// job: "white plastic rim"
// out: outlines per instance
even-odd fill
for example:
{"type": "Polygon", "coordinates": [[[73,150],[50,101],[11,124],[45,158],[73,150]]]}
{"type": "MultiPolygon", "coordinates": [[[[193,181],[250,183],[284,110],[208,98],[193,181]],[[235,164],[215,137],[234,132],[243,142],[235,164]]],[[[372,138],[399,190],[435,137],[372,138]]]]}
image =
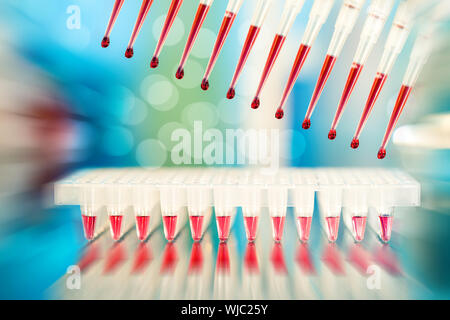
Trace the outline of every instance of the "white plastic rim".
{"type": "Polygon", "coordinates": [[[227,12],[231,12],[235,14],[237,14],[241,7],[244,1],[245,0],[229,0],[226,10],[227,12]]]}
{"type": "Polygon", "coordinates": [[[251,22],[251,25],[260,28],[264,22],[271,7],[274,2],[274,0],[258,0],[255,9],[251,22]]]}

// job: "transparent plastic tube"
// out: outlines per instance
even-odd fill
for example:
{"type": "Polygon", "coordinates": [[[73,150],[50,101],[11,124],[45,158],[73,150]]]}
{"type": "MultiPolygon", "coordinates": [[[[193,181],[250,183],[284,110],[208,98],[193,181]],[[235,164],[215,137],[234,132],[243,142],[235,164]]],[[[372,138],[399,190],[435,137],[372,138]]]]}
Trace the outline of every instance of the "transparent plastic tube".
{"type": "Polygon", "coordinates": [[[365,63],[376,44],[379,38],[385,24],[385,22],[392,8],[393,0],[373,0],[368,10],[368,16],[366,20],[361,33],[359,42],[347,80],[333,121],[328,136],[329,139],[333,140],[336,136],[336,128],[342,115],[347,103],[354,88],[365,63]]]}
{"type": "Polygon", "coordinates": [[[310,119],[322,92],[326,82],[333,68],[337,58],[342,50],[347,39],[353,29],[365,0],[345,0],[341,8],[335,24],[335,28],[327,53],[326,57],[315,88],[304,120],[302,126],[305,130],[310,127],[310,119]]]}
{"type": "Polygon", "coordinates": [[[281,119],[284,115],[283,109],[288,97],[289,96],[296,81],[303,65],[315,40],[323,25],[327,19],[335,0],[315,0],[309,16],[308,23],[304,34],[300,46],[284,91],[278,108],[275,115],[276,119],[281,119]]]}
{"type": "Polygon", "coordinates": [[[133,47],[137,37],[148,13],[153,2],[153,0],[143,0],[137,19],[128,45],[125,54],[125,58],[129,58],[133,57],[134,53],[133,47]]]}
{"type": "Polygon", "coordinates": [[[271,50],[270,51],[258,86],[257,91],[251,105],[253,109],[259,108],[260,103],[260,97],[262,90],[273,67],[280,52],[286,38],[297,16],[301,10],[304,4],[304,0],[287,0],[284,7],[279,27],[272,44],[271,50]]]}
{"type": "Polygon", "coordinates": [[[124,2],[124,0],[116,0],[109,20],[105,34],[100,45],[104,48],[108,47],[110,43],[110,34],[117,18],[122,6],[124,2]]]}
{"type": "Polygon", "coordinates": [[[239,58],[227,95],[227,99],[233,99],[235,95],[235,87],[250,53],[253,46],[259,34],[261,27],[265,20],[268,12],[274,0],[259,0],[256,6],[250,27],[239,58]]]}
{"type": "Polygon", "coordinates": [[[237,14],[239,10],[243,3],[243,0],[229,0],[224,17],[211,54],[201,85],[202,90],[208,90],[209,86],[209,77],[214,67],[218,57],[233,24],[237,14]]]}

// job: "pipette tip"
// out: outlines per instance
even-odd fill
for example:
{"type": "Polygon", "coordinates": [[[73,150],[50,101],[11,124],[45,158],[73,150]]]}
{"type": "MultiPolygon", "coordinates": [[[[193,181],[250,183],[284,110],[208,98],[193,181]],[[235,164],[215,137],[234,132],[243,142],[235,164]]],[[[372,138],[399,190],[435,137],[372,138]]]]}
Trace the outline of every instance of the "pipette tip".
{"type": "Polygon", "coordinates": [[[328,134],[328,139],[333,140],[336,138],[336,131],[335,129],[331,129],[328,134]]]}
{"type": "Polygon", "coordinates": [[[177,70],[175,77],[178,79],[183,79],[184,75],[184,69],[180,66],[177,70]]]}
{"type": "Polygon", "coordinates": [[[353,139],[350,146],[352,147],[350,148],[357,149],[359,146],[359,139],[355,138],[353,138],[353,139]]]}
{"type": "Polygon", "coordinates": [[[150,66],[152,68],[154,68],[158,67],[159,63],[159,61],[158,57],[154,56],[151,61],[150,66]]]}
{"type": "Polygon", "coordinates": [[[279,108],[278,108],[275,114],[275,118],[280,119],[282,119],[284,115],[284,113],[283,109],[279,108]]]}
{"type": "Polygon", "coordinates": [[[202,81],[201,86],[202,90],[206,91],[207,90],[209,89],[209,82],[205,77],[202,81]]]}
{"type": "Polygon", "coordinates": [[[382,148],[380,148],[377,155],[378,159],[384,159],[386,155],[386,150],[382,148]]]}
{"type": "Polygon", "coordinates": [[[260,105],[260,101],[259,97],[255,97],[253,100],[251,105],[252,109],[257,109],[260,105]]]}
{"type": "Polygon", "coordinates": [[[110,228],[113,240],[116,241],[120,240],[121,234],[123,216],[119,215],[114,216],[112,215],[109,217],[110,221],[110,228]]]}
{"type": "Polygon", "coordinates": [[[311,123],[310,119],[305,119],[302,124],[302,128],[306,130],[310,128],[311,124],[311,123]]]}
{"type": "Polygon", "coordinates": [[[107,48],[109,46],[110,42],[110,41],[109,37],[107,37],[105,36],[102,40],[101,45],[103,48],[107,48]]]}
{"type": "Polygon", "coordinates": [[[134,52],[133,48],[127,48],[125,53],[125,57],[129,59],[130,58],[132,58],[134,54],[134,52]]]}
{"type": "Polygon", "coordinates": [[[235,89],[231,87],[230,87],[227,93],[227,99],[233,99],[235,96],[235,89]]]}
{"type": "Polygon", "coordinates": [[[90,216],[82,215],[82,221],[84,229],[84,231],[86,239],[90,241],[94,239],[95,231],[96,216],[90,216]]]}

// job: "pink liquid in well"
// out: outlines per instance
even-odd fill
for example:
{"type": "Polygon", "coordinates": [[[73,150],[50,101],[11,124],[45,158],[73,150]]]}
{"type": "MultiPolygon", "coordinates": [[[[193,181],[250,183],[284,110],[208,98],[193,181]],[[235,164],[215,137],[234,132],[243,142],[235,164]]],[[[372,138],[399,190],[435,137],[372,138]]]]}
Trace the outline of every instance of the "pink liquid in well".
{"type": "Polygon", "coordinates": [[[338,124],[344,110],[351,94],[354,88],[362,70],[363,65],[357,63],[353,63],[344,88],[333,122],[328,137],[330,140],[334,140],[336,137],[336,128],[338,124]]]}
{"type": "Polygon", "coordinates": [[[256,216],[252,217],[244,217],[244,221],[246,232],[248,242],[249,241],[253,241],[257,238],[256,237],[258,226],[258,217],[256,216]]]}
{"type": "Polygon", "coordinates": [[[176,232],[177,216],[163,216],[163,223],[165,236],[168,241],[173,241],[175,238],[176,232]]]}
{"type": "Polygon", "coordinates": [[[402,112],[410,94],[413,87],[402,85],[395,104],[392,114],[385,133],[382,144],[380,148],[377,157],[382,160],[386,155],[386,146],[390,138],[398,120],[402,112]]]}
{"type": "Polygon", "coordinates": [[[159,56],[166,40],[169,32],[178,13],[183,2],[183,0],[172,0],[171,4],[168,11],[161,33],[160,37],[157,44],[150,66],[152,68],[156,68],[159,64],[159,56]]]}
{"type": "Polygon", "coordinates": [[[387,78],[387,75],[379,73],[377,73],[370,92],[364,109],[361,118],[359,122],[353,139],[350,146],[354,149],[358,148],[359,144],[359,138],[362,131],[373,107],[387,78]]]}
{"type": "Polygon", "coordinates": [[[224,17],[218,34],[214,45],[213,50],[206,69],[203,79],[201,87],[203,90],[207,90],[209,88],[209,84],[208,80],[211,73],[217,60],[219,54],[228,35],[232,25],[235,19],[236,15],[235,13],[227,11],[224,17]]]}
{"type": "Polygon", "coordinates": [[[125,54],[125,58],[129,58],[133,57],[134,53],[133,47],[137,37],[148,13],[151,6],[153,2],[153,0],[143,0],[137,19],[126,51],[125,54]]]}
{"type": "Polygon", "coordinates": [[[277,34],[274,39],[272,45],[271,49],[268,56],[258,87],[256,94],[251,106],[253,109],[257,109],[260,104],[260,96],[261,92],[270,73],[273,67],[278,56],[285,41],[285,36],[277,34]]]}
{"type": "Polygon", "coordinates": [[[355,240],[359,242],[363,240],[364,238],[366,223],[366,221],[367,217],[363,216],[353,216],[352,219],[353,232],[354,234],[355,240]]]}
{"type": "Polygon", "coordinates": [[[312,217],[298,217],[297,220],[297,224],[299,237],[302,242],[307,242],[309,239],[311,227],[312,217]]]}
{"type": "Polygon", "coordinates": [[[312,96],[302,127],[304,129],[310,129],[310,119],[320,97],[325,85],[332,70],[336,61],[336,57],[329,55],[327,55],[324,62],[312,96]]]}
{"type": "Polygon", "coordinates": [[[230,260],[229,251],[226,243],[220,243],[218,249],[218,251],[216,265],[218,271],[228,273],[230,270],[230,260]]]}
{"type": "Polygon", "coordinates": [[[259,27],[251,25],[248,32],[246,39],[243,46],[241,54],[234,73],[233,77],[227,96],[228,99],[233,99],[235,95],[235,87],[238,80],[250,53],[251,50],[258,36],[260,29],[259,27]]]}
{"type": "Polygon", "coordinates": [[[87,240],[91,240],[93,239],[95,234],[95,230],[96,216],[90,216],[82,215],[82,220],[84,231],[85,236],[87,240]]]}
{"type": "Polygon", "coordinates": [[[123,216],[121,215],[111,215],[109,216],[110,224],[110,228],[113,240],[117,241],[118,240],[120,239],[121,235],[121,231],[123,216]]]}
{"type": "Polygon", "coordinates": [[[203,266],[203,257],[201,243],[197,242],[194,242],[192,246],[189,264],[188,271],[190,274],[200,272],[203,266]]]}
{"type": "Polygon", "coordinates": [[[184,67],[197,37],[201,27],[206,17],[210,7],[204,4],[200,4],[198,8],[185,46],[178,69],[176,73],[176,78],[181,80],[184,76],[184,67]]]}
{"type": "Polygon", "coordinates": [[[202,237],[203,225],[204,216],[190,216],[190,224],[192,237],[194,241],[200,241],[202,237]]]}
{"type": "Polygon", "coordinates": [[[381,237],[382,241],[386,242],[390,241],[391,235],[392,230],[393,216],[379,216],[381,228],[381,237]]]}
{"type": "Polygon", "coordinates": [[[110,34],[117,18],[122,6],[124,2],[124,0],[116,0],[109,20],[105,34],[100,45],[104,48],[108,47],[110,43],[110,34]]]}
{"type": "Polygon", "coordinates": [[[292,90],[301,70],[304,63],[310,51],[311,47],[303,44],[301,44],[299,49],[290,74],[280,102],[280,104],[275,115],[277,119],[281,119],[284,115],[283,109],[286,102],[292,90]]]}
{"type": "Polygon", "coordinates": [[[218,231],[219,240],[221,241],[225,241],[229,238],[231,222],[231,216],[217,216],[216,219],[218,231]]]}
{"type": "Polygon", "coordinates": [[[144,241],[148,236],[149,232],[149,228],[150,216],[136,216],[136,228],[138,237],[140,241],[144,241]]]}
{"type": "Polygon", "coordinates": [[[337,217],[326,217],[327,229],[328,240],[331,242],[335,242],[337,240],[338,234],[340,217],[339,216],[337,217]]]}
{"type": "Polygon", "coordinates": [[[272,217],[272,225],[273,239],[278,242],[281,241],[283,235],[285,218],[284,216],[282,217],[272,217]]]}
{"type": "Polygon", "coordinates": [[[257,253],[255,244],[251,242],[247,244],[247,245],[244,258],[244,264],[248,272],[253,273],[258,273],[259,271],[259,266],[257,253]]]}

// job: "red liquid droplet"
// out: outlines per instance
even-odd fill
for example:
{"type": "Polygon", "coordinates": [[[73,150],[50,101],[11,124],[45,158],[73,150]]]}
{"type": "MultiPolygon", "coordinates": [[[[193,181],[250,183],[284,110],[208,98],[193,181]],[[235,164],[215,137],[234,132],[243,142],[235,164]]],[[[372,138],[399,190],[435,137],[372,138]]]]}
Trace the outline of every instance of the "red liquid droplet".
{"type": "Polygon", "coordinates": [[[110,228],[113,240],[115,240],[116,241],[120,239],[121,235],[121,229],[123,217],[122,215],[117,215],[115,216],[111,215],[110,217],[109,215],[110,224],[110,228]]]}
{"type": "Polygon", "coordinates": [[[381,227],[381,237],[382,241],[387,242],[390,240],[391,236],[392,229],[393,217],[391,216],[379,216],[381,227]]]}
{"type": "Polygon", "coordinates": [[[354,134],[355,139],[359,139],[360,135],[365,124],[378,97],[385,82],[387,78],[387,75],[379,73],[377,73],[370,92],[364,109],[356,130],[355,135],[354,134]]]}
{"type": "Polygon", "coordinates": [[[310,128],[311,125],[311,121],[309,119],[305,119],[302,124],[302,128],[306,130],[310,128]]]}
{"type": "Polygon", "coordinates": [[[163,216],[163,220],[164,230],[165,236],[168,241],[172,241],[175,239],[176,231],[177,216],[163,216]]]}
{"type": "Polygon", "coordinates": [[[151,61],[150,66],[151,68],[155,68],[158,67],[159,63],[159,59],[157,57],[153,57],[151,61]]]}
{"type": "MultiPolygon", "coordinates": [[[[285,36],[284,36],[277,34],[274,39],[272,45],[271,49],[268,56],[259,84],[255,97],[260,97],[261,92],[270,73],[280,52],[283,45],[285,41],[285,36]]],[[[256,109],[255,108],[252,103],[252,108],[256,109]]],[[[259,105],[259,98],[258,100],[258,107],[259,105]]]]}
{"type": "Polygon", "coordinates": [[[95,230],[96,216],[90,216],[82,215],[82,220],[84,229],[84,233],[87,240],[91,240],[93,239],[95,234],[95,230]]]}
{"type": "Polygon", "coordinates": [[[231,216],[218,216],[216,217],[218,232],[219,240],[222,241],[226,241],[229,237],[231,220],[231,216]]]}
{"type": "Polygon", "coordinates": [[[174,243],[167,243],[164,249],[162,263],[160,270],[161,273],[169,273],[173,272],[177,264],[178,258],[177,248],[176,247],[174,243]]]}
{"type": "Polygon", "coordinates": [[[143,0],[137,19],[130,39],[125,56],[130,59],[133,55],[133,47],[137,37],[148,13],[151,6],[153,2],[153,0],[143,0]]]}
{"type": "Polygon", "coordinates": [[[379,159],[384,159],[386,155],[386,150],[382,149],[381,148],[378,152],[377,157],[379,159]]]}
{"type": "Polygon", "coordinates": [[[272,217],[272,225],[273,239],[278,242],[281,241],[283,235],[285,218],[284,216],[282,217],[272,217]]]}
{"type": "Polygon", "coordinates": [[[363,240],[364,238],[366,223],[366,221],[367,217],[363,216],[353,216],[352,219],[353,230],[355,238],[355,240],[359,242],[363,240]]]}
{"type": "Polygon", "coordinates": [[[136,216],[136,218],[137,234],[140,241],[143,241],[148,237],[149,229],[150,216],[136,216]]]}
{"type": "Polygon", "coordinates": [[[331,129],[328,134],[328,137],[330,140],[334,140],[336,137],[336,130],[332,129],[331,129]]]}
{"type": "Polygon", "coordinates": [[[209,89],[209,81],[207,79],[203,79],[201,85],[202,90],[206,91],[207,90],[209,89]]]}
{"type": "Polygon", "coordinates": [[[300,45],[300,46],[290,74],[280,102],[279,109],[282,110],[292,90],[301,70],[304,63],[310,51],[311,47],[303,44],[300,45]]]}
{"type": "Polygon", "coordinates": [[[271,261],[276,272],[284,274],[288,272],[286,266],[282,247],[280,243],[274,243],[271,254],[271,261]]]}
{"type": "MultiPolygon", "coordinates": [[[[186,43],[180,62],[178,70],[183,70],[186,62],[188,58],[201,27],[206,17],[210,7],[204,4],[200,4],[198,8],[186,43]]],[[[178,79],[181,79],[183,76],[180,78],[177,76],[178,79]]],[[[178,76],[178,71],[177,74],[178,76]]]]}
{"type": "Polygon", "coordinates": [[[333,121],[331,127],[331,129],[335,131],[343,112],[348,102],[350,96],[354,88],[362,70],[363,65],[354,62],[350,70],[340,101],[333,121]]]}
{"type": "Polygon", "coordinates": [[[279,110],[278,108],[275,114],[275,118],[280,119],[282,119],[284,115],[284,111],[283,110],[279,108],[279,110]]]}
{"type": "Polygon", "coordinates": [[[255,244],[253,243],[248,243],[246,249],[244,259],[244,264],[246,268],[249,272],[256,273],[260,272],[259,271],[259,266],[257,253],[255,244]]]}
{"type": "MultiPolygon", "coordinates": [[[[247,36],[242,49],[241,54],[239,59],[231,82],[230,87],[233,88],[235,87],[238,80],[250,53],[251,50],[258,36],[260,29],[259,27],[251,25],[248,32],[247,36]]],[[[228,98],[231,99],[233,98],[228,98]]]]}
{"type": "Polygon", "coordinates": [[[324,62],[312,96],[305,118],[309,120],[312,114],[321,95],[325,85],[332,70],[336,61],[336,57],[329,55],[327,55],[324,62]]]}
{"type": "Polygon", "coordinates": [[[326,217],[327,227],[327,232],[329,241],[334,242],[337,240],[338,234],[340,217],[339,216],[337,217],[326,217]]]}
{"type": "Polygon", "coordinates": [[[235,96],[235,89],[233,88],[229,88],[229,89],[226,96],[227,96],[227,99],[233,99],[235,96]]]}
{"type": "Polygon", "coordinates": [[[258,217],[256,216],[252,217],[244,217],[245,226],[247,238],[248,241],[253,241],[257,238],[256,237],[258,226],[258,217]]]}
{"type": "Polygon", "coordinates": [[[190,216],[190,224],[192,237],[194,241],[200,241],[202,237],[203,231],[203,221],[204,217],[202,216],[190,216]]]}
{"type": "Polygon", "coordinates": [[[296,259],[300,267],[305,273],[310,274],[315,274],[315,270],[314,266],[312,262],[311,256],[307,245],[303,243],[302,242],[299,246],[296,257],[296,259]]]}
{"type": "Polygon", "coordinates": [[[157,67],[159,62],[158,59],[168,35],[169,32],[178,13],[183,2],[183,0],[172,0],[171,4],[168,11],[161,33],[160,37],[157,44],[154,54],[154,59],[156,58],[157,63],[153,64],[153,59],[151,64],[152,68],[156,68],[157,67]]]}
{"type": "Polygon", "coordinates": [[[228,248],[226,243],[220,243],[218,249],[217,260],[216,264],[218,272],[219,271],[220,271],[228,273],[230,270],[230,260],[228,248]]]}
{"type": "Polygon", "coordinates": [[[213,50],[206,69],[204,76],[205,80],[209,79],[211,73],[217,60],[219,54],[228,35],[232,25],[235,19],[236,15],[234,12],[226,11],[218,34],[214,45],[213,50]]]}
{"type": "Polygon", "coordinates": [[[116,0],[111,14],[104,37],[102,41],[101,46],[105,48],[109,46],[110,42],[110,34],[117,18],[122,6],[124,2],[124,0],[116,0]]]}
{"type": "Polygon", "coordinates": [[[142,272],[151,260],[152,256],[151,252],[146,243],[140,243],[135,253],[135,257],[132,269],[132,272],[135,273],[142,272]]]}
{"type": "Polygon", "coordinates": [[[189,264],[188,271],[190,273],[196,273],[201,271],[203,264],[203,257],[201,244],[198,242],[194,242],[192,246],[189,264]]]}
{"type": "Polygon", "coordinates": [[[184,76],[184,68],[183,70],[180,66],[177,70],[176,75],[175,75],[177,79],[182,79],[184,76]]]}
{"type": "Polygon", "coordinates": [[[350,147],[351,145],[351,148],[356,149],[359,147],[359,140],[355,138],[352,140],[350,147]]]}
{"type": "Polygon", "coordinates": [[[312,217],[298,217],[297,219],[298,231],[299,237],[302,242],[307,242],[309,239],[311,227],[312,217]]]}
{"type": "Polygon", "coordinates": [[[260,105],[260,99],[257,97],[256,96],[252,102],[251,106],[253,109],[257,109],[260,105]]]}

